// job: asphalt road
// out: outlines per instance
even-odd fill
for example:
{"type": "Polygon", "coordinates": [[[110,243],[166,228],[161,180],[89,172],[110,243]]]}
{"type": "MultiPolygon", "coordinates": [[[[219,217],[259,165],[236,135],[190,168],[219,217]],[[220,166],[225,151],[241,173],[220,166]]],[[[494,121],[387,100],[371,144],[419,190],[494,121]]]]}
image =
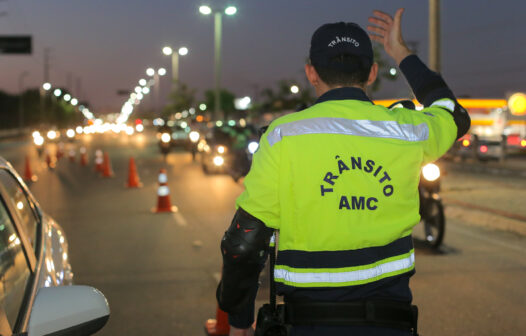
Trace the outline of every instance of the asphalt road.
{"type": "MultiPolygon", "coordinates": [[[[234,201],[244,188],[225,175],[205,175],[188,153],[172,153],[164,164],[152,137],[142,136],[131,137],[107,135],[84,141],[90,155],[90,167],[82,167],[63,158],[54,170],[48,170],[42,159],[38,160],[34,148],[26,143],[13,141],[0,143],[0,154],[9,160],[22,174],[24,154],[31,155],[33,169],[40,179],[30,187],[46,212],[55,218],[66,231],[70,247],[70,256],[77,284],[87,284],[99,288],[108,298],[111,309],[111,319],[99,335],[203,335],[204,321],[215,314],[215,289],[220,268],[219,240],[234,214],[234,201]],[[172,203],[180,208],[177,214],[152,214],[151,209],[155,206],[158,170],[167,167],[172,203]],[[108,151],[116,177],[102,179],[93,171],[93,151],[98,148],[108,151]],[[127,189],[124,185],[127,177],[128,161],[131,156],[135,157],[140,177],[144,185],[142,189],[127,189]]],[[[520,217],[526,214],[523,204],[526,180],[522,177],[492,175],[484,172],[473,173],[452,168],[444,178],[444,197],[447,205],[447,231],[444,246],[438,251],[432,251],[422,241],[422,227],[416,226],[415,235],[417,272],[412,281],[415,302],[421,308],[420,329],[422,335],[522,335],[526,329],[525,311],[526,303],[526,237],[518,233],[526,224],[520,217]],[[478,209],[458,205],[460,201],[484,206],[478,209]],[[491,210],[499,210],[520,216],[511,218],[491,210]]],[[[265,282],[258,302],[263,302],[267,290],[265,282]]],[[[79,142],[65,146],[78,148],[79,142]]]]}

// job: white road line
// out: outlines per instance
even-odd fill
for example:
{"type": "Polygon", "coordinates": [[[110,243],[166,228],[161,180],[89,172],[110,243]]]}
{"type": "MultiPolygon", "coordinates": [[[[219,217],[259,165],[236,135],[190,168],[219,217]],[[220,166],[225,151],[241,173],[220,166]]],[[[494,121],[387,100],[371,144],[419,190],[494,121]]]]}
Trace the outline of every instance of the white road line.
{"type": "Polygon", "coordinates": [[[491,238],[481,234],[473,232],[473,231],[458,227],[459,226],[450,225],[446,227],[449,230],[455,231],[462,234],[481,240],[482,240],[495,245],[522,253],[526,253],[526,248],[519,245],[510,244],[509,242],[503,242],[499,240],[491,238]]]}
{"type": "Polygon", "coordinates": [[[176,211],[178,212],[173,213],[173,217],[178,225],[181,226],[187,226],[187,222],[183,216],[180,211],[176,211]]]}

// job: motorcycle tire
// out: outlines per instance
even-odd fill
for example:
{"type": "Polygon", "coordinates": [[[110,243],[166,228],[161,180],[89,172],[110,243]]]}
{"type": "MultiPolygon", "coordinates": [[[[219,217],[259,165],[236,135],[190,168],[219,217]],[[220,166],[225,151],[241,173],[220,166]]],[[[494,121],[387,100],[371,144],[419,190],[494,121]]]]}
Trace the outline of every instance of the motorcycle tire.
{"type": "Polygon", "coordinates": [[[444,238],[445,232],[445,220],[444,209],[441,200],[432,198],[427,200],[425,208],[425,214],[422,218],[424,229],[424,233],[426,242],[433,248],[438,248],[442,243],[444,238]]]}

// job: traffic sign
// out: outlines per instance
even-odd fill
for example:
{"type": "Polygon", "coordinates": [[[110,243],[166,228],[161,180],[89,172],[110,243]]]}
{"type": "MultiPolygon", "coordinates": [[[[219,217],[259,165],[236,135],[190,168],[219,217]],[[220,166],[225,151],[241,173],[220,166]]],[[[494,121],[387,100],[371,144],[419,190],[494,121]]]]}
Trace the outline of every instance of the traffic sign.
{"type": "Polygon", "coordinates": [[[32,36],[0,36],[0,54],[32,54],[32,36]]]}

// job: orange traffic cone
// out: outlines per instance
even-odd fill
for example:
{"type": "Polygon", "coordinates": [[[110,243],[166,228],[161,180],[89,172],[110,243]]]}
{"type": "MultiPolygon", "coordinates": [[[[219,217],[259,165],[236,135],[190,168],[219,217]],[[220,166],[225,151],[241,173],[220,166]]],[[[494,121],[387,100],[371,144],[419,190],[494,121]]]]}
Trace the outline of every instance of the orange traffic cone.
{"type": "Polygon", "coordinates": [[[132,156],[129,161],[129,166],[128,181],[126,186],[129,188],[137,188],[142,187],[142,184],[138,175],[134,159],[132,156]]]}
{"type": "Polygon", "coordinates": [[[216,313],[216,319],[208,319],[205,324],[205,331],[207,335],[214,336],[225,336],[229,335],[230,327],[228,320],[228,314],[221,310],[218,306],[216,313]]]}
{"type": "Polygon", "coordinates": [[[102,151],[100,150],[96,150],[95,153],[95,171],[101,173],[103,172],[103,158],[102,151]]]}
{"type": "Polygon", "coordinates": [[[111,163],[109,159],[109,156],[107,152],[104,153],[103,168],[102,173],[102,177],[106,177],[106,178],[115,176],[114,175],[114,174],[111,167],[111,163]]]}
{"type": "Polygon", "coordinates": [[[29,160],[29,156],[26,155],[25,162],[24,180],[27,182],[33,182],[37,181],[37,176],[35,175],[33,175],[30,164],[29,160]]]}
{"type": "Polygon", "coordinates": [[[170,196],[170,192],[169,188],[167,184],[167,178],[166,169],[161,169],[159,175],[158,182],[159,180],[158,196],[157,207],[152,210],[154,213],[167,212],[177,212],[177,207],[171,205],[170,196]]]}
{"type": "Polygon", "coordinates": [[[87,151],[85,147],[81,147],[79,150],[81,156],[80,158],[80,162],[81,166],[87,166],[88,164],[87,151]]]}
{"type": "Polygon", "coordinates": [[[75,160],[76,156],[75,151],[74,149],[70,149],[68,153],[68,155],[70,162],[75,162],[75,160]]]}

